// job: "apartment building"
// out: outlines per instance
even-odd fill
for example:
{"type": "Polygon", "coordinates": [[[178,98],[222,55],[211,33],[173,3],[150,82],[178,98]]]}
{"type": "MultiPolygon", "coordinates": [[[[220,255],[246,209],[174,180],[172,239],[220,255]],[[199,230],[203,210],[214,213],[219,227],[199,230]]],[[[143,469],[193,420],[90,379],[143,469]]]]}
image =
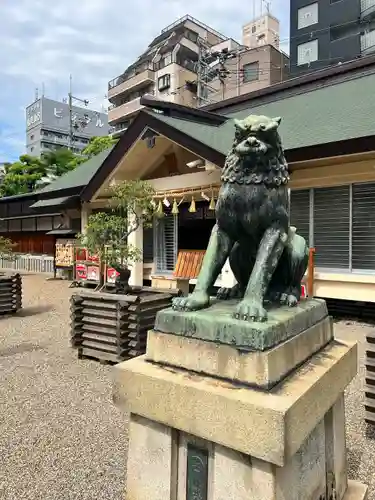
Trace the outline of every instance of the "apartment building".
{"type": "Polygon", "coordinates": [[[266,45],[270,45],[278,49],[280,40],[280,25],[279,20],[268,12],[267,13],[256,18],[243,26],[242,35],[242,44],[249,48],[255,48],[266,45]]]}
{"type": "Polygon", "coordinates": [[[91,137],[108,135],[108,118],[107,114],[76,106],[72,106],[71,111],[67,102],[62,102],[49,99],[44,96],[34,102],[26,108],[26,153],[35,156],[39,156],[43,153],[70,146],[74,153],[80,153],[87,145],[91,137]],[[73,141],[70,140],[70,132],[71,128],[73,132],[73,141]]]}
{"type": "Polygon", "coordinates": [[[150,94],[160,99],[190,106],[196,106],[197,98],[197,80],[198,60],[202,51],[227,39],[228,38],[191,16],[186,15],[165,28],[161,32],[150,44],[145,52],[130,66],[120,75],[109,82],[108,87],[108,98],[111,103],[108,114],[110,133],[115,136],[119,135],[126,130],[133,118],[141,108],[140,99],[144,94],[150,94]]]}
{"type": "Polygon", "coordinates": [[[258,90],[288,79],[290,74],[289,69],[289,59],[287,55],[270,44],[250,49],[243,46],[233,40],[228,40],[214,47],[211,52],[212,56],[203,86],[203,96],[204,104],[210,104],[258,90]],[[216,55],[223,52],[229,54],[224,63],[220,62],[220,58],[216,55]]]}
{"type": "Polygon", "coordinates": [[[295,75],[338,64],[375,52],[375,0],[291,0],[290,19],[290,50],[291,72],[295,75]]]}

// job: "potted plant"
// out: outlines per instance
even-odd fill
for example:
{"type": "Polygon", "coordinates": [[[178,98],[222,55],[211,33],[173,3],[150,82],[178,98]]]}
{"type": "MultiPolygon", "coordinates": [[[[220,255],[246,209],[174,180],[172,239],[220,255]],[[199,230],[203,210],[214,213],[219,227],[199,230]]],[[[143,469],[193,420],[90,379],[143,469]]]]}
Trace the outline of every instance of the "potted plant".
{"type": "MultiPolygon", "coordinates": [[[[130,180],[110,187],[109,194],[109,201],[107,210],[89,216],[88,223],[84,234],[79,237],[82,244],[93,254],[99,257],[100,262],[116,270],[118,274],[116,281],[116,290],[126,294],[130,290],[129,281],[131,273],[129,266],[133,263],[141,261],[143,256],[140,250],[128,242],[129,236],[141,226],[146,227],[151,226],[154,212],[154,205],[153,201],[154,191],[152,187],[148,182],[139,180],[130,180]]],[[[99,275],[103,275],[102,268],[99,275]]]]}

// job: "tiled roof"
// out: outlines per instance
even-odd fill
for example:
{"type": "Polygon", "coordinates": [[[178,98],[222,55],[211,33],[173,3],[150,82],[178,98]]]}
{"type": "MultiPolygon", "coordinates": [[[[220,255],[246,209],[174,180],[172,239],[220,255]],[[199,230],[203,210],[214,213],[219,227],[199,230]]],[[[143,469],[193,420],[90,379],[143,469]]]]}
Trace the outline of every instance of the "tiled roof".
{"type": "Polygon", "coordinates": [[[43,194],[69,189],[82,187],[86,185],[91,179],[103,162],[110,154],[114,146],[91,158],[86,162],[81,164],[74,170],[66,173],[52,182],[47,186],[36,193],[43,198],[43,194]]]}
{"type": "Polygon", "coordinates": [[[249,114],[253,114],[282,117],[280,129],[284,147],[287,150],[375,135],[375,101],[374,97],[375,83],[375,71],[374,74],[365,75],[338,83],[252,107],[250,100],[246,109],[229,115],[230,117],[243,118],[249,114]]]}

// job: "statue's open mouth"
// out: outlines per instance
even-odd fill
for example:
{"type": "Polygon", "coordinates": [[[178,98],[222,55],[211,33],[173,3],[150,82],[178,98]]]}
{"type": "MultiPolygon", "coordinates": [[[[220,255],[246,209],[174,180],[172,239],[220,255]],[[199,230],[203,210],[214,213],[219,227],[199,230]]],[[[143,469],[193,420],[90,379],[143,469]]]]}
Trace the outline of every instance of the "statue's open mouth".
{"type": "Polygon", "coordinates": [[[266,144],[260,141],[253,137],[252,137],[247,140],[239,144],[235,149],[236,153],[241,156],[253,155],[257,155],[261,153],[266,154],[268,149],[266,144]]]}

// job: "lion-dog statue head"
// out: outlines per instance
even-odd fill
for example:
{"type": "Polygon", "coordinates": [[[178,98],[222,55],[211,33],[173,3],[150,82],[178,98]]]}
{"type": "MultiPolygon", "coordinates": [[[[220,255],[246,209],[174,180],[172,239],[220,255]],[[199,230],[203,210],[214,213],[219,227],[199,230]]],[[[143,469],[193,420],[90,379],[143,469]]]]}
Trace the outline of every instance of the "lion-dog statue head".
{"type": "Polygon", "coordinates": [[[278,129],[282,118],[269,118],[265,116],[259,116],[251,115],[242,120],[234,119],[235,133],[232,147],[227,156],[222,175],[222,181],[226,183],[249,184],[265,184],[269,186],[278,186],[287,184],[289,180],[289,174],[288,167],[281,144],[281,140],[278,129]]]}

